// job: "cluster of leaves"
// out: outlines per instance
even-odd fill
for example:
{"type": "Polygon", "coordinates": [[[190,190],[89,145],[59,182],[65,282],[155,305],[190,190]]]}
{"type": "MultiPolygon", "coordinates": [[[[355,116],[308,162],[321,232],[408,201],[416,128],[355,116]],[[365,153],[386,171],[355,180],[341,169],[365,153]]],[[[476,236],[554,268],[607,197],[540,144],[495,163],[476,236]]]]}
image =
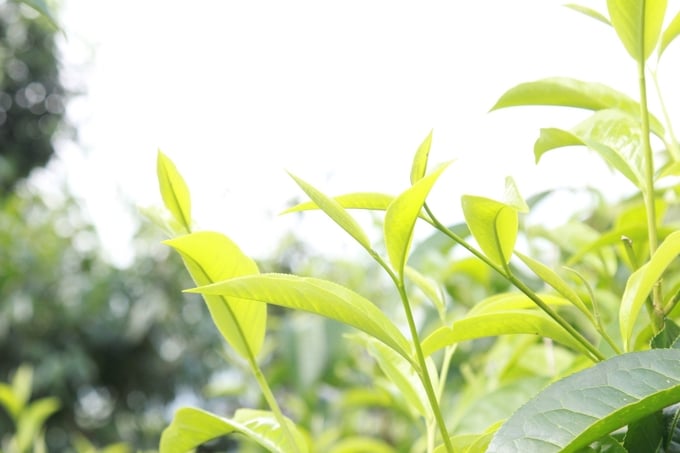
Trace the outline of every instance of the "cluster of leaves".
{"type": "MultiPolygon", "coordinates": [[[[573,128],[543,128],[534,149],[537,162],[547,152],[566,146],[587,146],[636,187],[637,195],[614,206],[596,209],[592,217],[573,221],[552,231],[535,227],[520,228],[520,218],[549,196],[542,194],[525,203],[512,179],[506,181],[506,200],[500,201],[466,194],[461,201],[465,224],[449,227],[440,222],[425,200],[449,162],[427,171],[432,134],[417,149],[410,174],[411,186],[396,196],[362,192],[330,197],[297,176],[290,175],[310,200],[288,211],[321,210],[357,242],[384,273],[391,287],[386,307],[345,286],[326,279],[289,274],[261,273],[255,262],[227,237],[217,232],[194,231],[188,187],[171,161],[159,151],[158,177],[167,215],[165,225],[172,238],[165,242],[181,256],[197,287],[187,292],[202,294],[217,328],[256,382],[268,409],[238,409],[228,419],[197,408],[180,409],[160,440],[160,453],[185,452],[221,436],[237,432],[266,449],[287,452],[399,451],[404,446],[388,436],[347,433],[340,437],[334,427],[297,422],[285,414],[261,367],[270,305],[316,314],[360,331],[346,336],[348,342],[365,350],[381,373],[372,377],[375,394],[391,389],[395,397],[384,407],[395,412],[404,408],[417,430],[409,433],[408,446],[414,451],[443,452],[678,451],[680,408],[680,327],[676,324],[680,287],[675,259],[680,252],[680,231],[674,209],[678,186],[663,184],[679,172],[680,152],[667,115],[661,120],[650,114],[647,105],[648,59],[655,54],[658,60],[680,31],[680,13],[664,28],[667,2],[609,0],[606,14],[581,6],[571,7],[612,27],[638,68],[639,102],[608,86],[561,77],[522,84],[504,93],[493,109],[525,105],[554,105],[587,109],[590,116],[573,128]],[[382,212],[383,242],[376,245],[350,212],[351,208],[382,212]],[[418,221],[429,224],[437,234],[412,250],[414,228],[418,221]],[[558,253],[555,262],[543,263],[545,246],[558,253]],[[520,235],[530,250],[524,254],[515,249],[520,235]],[[472,257],[459,258],[463,249],[472,257]],[[461,373],[450,373],[456,364],[461,373]]],[[[376,399],[364,405],[367,411],[378,404],[376,399]]]]}

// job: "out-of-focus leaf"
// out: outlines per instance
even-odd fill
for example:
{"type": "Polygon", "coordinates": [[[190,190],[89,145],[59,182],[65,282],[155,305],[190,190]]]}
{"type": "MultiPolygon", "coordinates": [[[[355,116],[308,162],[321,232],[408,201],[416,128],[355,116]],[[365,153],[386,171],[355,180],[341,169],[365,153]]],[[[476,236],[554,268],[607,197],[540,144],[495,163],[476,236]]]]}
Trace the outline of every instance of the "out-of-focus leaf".
{"type": "Polygon", "coordinates": [[[526,310],[516,310],[512,311],[496,312],[470,316],[454,322],[452,327],[445,326],[436,330],[422,341],[422,347],[424,355],[429,355],[444,347],[464,341],[485,337],[512,334],[530,334],[550,338],[576,350],[588,353],[588,351],[551,318],[541,312],[526,310]]]}
{"type": "Polygon", "coordinates": [[[680,350],[668,349],[656,349],[649,351],[630,353],[616,356],[552,384],[515,412],[497,432],[488,448],[489,453],[519,453],[538,451],[547,453],[558,452],[575,452],[619,428],[680,401],[680,350]]]}
{"type": "Polygon", "coordinates": [[[508,176],[505,180],[505,202],[510,206],[516,208],[518,212],[523,213],[529,212],[529,207],[524,199],[521,195],[515,181],[512,177],[508,176]]]}
{"type": "Polygon", "coordinates": [[[430,174],[419,180],[395,199],[389,206],[385,215],[384,228],[385,242],[389,258],[394,269],[402,276],[410,247],[414,227],[423,205],[431,189],[438,178],[451,162],[441,165],[430,174]]]}
{"type": "MultiPolygon", "coordinates": [[[[380,193],[358,192],[333,197],[333,199],[345,209],[359,209],[385,211],[394,199],[394,196],[380,193]]],[[[318,205],[312,201],[308,201],[294,206],[283,211],[282,214],[320,209],[318,205]]]]}
{"type": "Polygon", "coordinates": [[[343,439],[331,447],[328,453],[363,453],[367,452],[376,453],[395,453],[398,451],[382,440],[373,438],[358,436],[343,439]]]}
{"type": "Polygon", "coordinates": [[[186,183],[174,164],[168,157],[159,150],[157,156],[157,174],[161,195],[165,206],[182,229],[181,233],[191,233],[191,203],[189,191],[186,183]]]}
{"type": "Polygon", "coordinates": [[[16,437],[19,447],[19,451],[27,451],[44,428],[45,420],[59,409],[60,405],[59,400],[54,397],[47,397],[35,401],[29,404],[19,415],[17,422],[17,430],[16,437]]]}
{"type": "Polygon", "coordinates": [[[620,0],[607,0],[607,5],[611,22],[625,48],[634,60],[641,63],[647,60],[654,50],[658,41],[663,23],[667,0],[650,0],[642,1],[620,0]]]}
{"type": "Polygon", "coordinates": [[[410,266],[405,266],[405,276],[418,287],[434,305],[438,312],[441,318],[445,318],[446,311],[444,299],[439,289],[434,282],[410,266]]]}
{"type": "Polygon", "coordinates": [[[233,297],[255,302],[264,302],[289,308],[311,312],[352,326],[376,338],[392,348],[401,355],[415,365],[411,355],[411,347],[408,341],[390,319],[371,302],[358,294],[340,285],[324,280],[279,274],[264,274],[237,278],[186,291],[211,295],[219,295],[229,298],[233,297]]]}
{"type": "Polygon", "coordinates": [[[623,445],[628,452],[663,452],[659,449],[663,445],[665,427],[662,412],[658,411],[633,422],[628,425],[623,445]]]}
{"type": "MultiPolygon", "coordinates": [[[[466,434],[454,436],[450,438],[455,451],[463,453],[477,453],[486,451],[486,449],[494,434],[502,424],[502,422],[498,422],[493,424],[481,434],[466,434]]],[[[442,444],[434,449],[433,453],[446,453],[446,446],[442,444]]]]}
{"type": "Polygon", "coordinates": [[[189,452],[208,441],[235,432],[242,434],[270,451],[286,453],[302,453],[308,451],[307,443],[293,422],[286,418],[288,428],[293,434],[296,445],[291,445],[283,429],[273,414],[267,411],[244,409],[238,409],[232,419],[219,417],[211,413],[195,408],[182,408],[176,412],[172,422],[161,434],[159,453],[182,453],[189,452]]]}
{"type": "Polygon", "coordinates": [[[431,131],[419,147],[414,156],[414,159],[412,165],[410,177],[411,184],[414,184],[425,176],[428,162],[428,159],[432,141],[433,132],[431,131]]]}
{"type": "Polygon", "coordinates": [[[17,0],[20,2],[29,6],[39,12],[48,22],[55,30],[64,31],[59,25],[53,13],[52,8],[50,8],[45,0],[17,0]]]}
{"type": "MultiPolygon", "coordinates": [[[[523,293],[515,292],[510,292],[493,295],[476,304],[468,313],[468,315],[475,315],[532,308],[536,308],[536,304],[523,293]]],[[[541,294],[537,295],[548,305],[556,307],[570,305],[570,301],[564,297],[548,294],[541,294]]]]}
{"type": "Polygon", "coordinates": [[[590,17],[603,23],[607,25],[612,25],[608,18],[601,13],[591,8],[582,5],[576,4],[565,4],[564,6],[578,12],[590,17]]]}
{"type": "Polygon", "coordinates": [[[658,53],[659,53],[659,59],[667,47],[680,33],[680,13],[679,11],[664,31],[662,35],[658,53]]]}
{"type": "Polygon", "coordinates": [[[488,198],[466,195],[462,199],[462,205],[465,219],[473,236],[486,256],[493,262],[501,267],[505,267],[509,261],[513,251],[518,231],[518,214],[515,208],[488,198]]]}
{"type": "MultiPolygon", "coordinates": [[[[221,233],[205,231],[179,237],[164,242],[181,255],[190,274],[197,285],[206,285],[231,278],[260,273],[254,261],[245,255],[236,244],[221,233]]],[[[257,357],[261,349],[265,335],[267,314],[266,305],[232,298],[218,297],[206,294],[204,297],[212,318],[220,333],[242,358],[257,357]]]]}
{"type": "Polygon", "coordinates": [[[629,276],[622,299],[619,314],[621,335],[625,350],[629,350],[632,332],[640,310],[646,299],[669,265],[680,253],[680,231],[676,231],[668,236],[660,245],[649,261],[629,276]]]}
{"type": "Polygon", "coordinates": [[[367,249],[371,248],[370,240],[362,228],[350,214],[344,209],[342,205],[333,199],[327,196],[313,186],[294,175],[290,175],[298,185],[322,211],[328,215],[332,220],[342,228],[361,245],[367,249]]]}

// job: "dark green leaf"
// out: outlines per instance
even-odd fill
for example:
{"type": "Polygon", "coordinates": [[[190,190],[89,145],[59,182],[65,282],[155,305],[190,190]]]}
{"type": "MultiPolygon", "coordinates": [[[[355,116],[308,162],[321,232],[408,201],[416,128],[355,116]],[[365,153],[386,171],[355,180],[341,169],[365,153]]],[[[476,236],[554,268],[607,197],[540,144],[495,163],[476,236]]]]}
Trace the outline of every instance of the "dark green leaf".
{"type": "Polygon", "coordinates": [[[499,430],[490,445],[488,452],[518,453],[533,452],[551,453],[556,452],[575,452],[619,428],[634,422],[680,400],[680,350],[670,349],[657,349],[648,351],[623,354],[599,363],[590,368],[567,377],[549,386],[516,412],[499,430]]]}
{"type": "Polygon", "coordinates": [[[658,452],[663,444],[665,427],[663,417],[661,411],[658,411],[641,419],[629,424],[624,440],[624,446],[628,452],[658,452]]]}
{"type": "Polygon", "coordinates": [[[664,326],[662,330],[652,339],[651,346],[653,349],[666,348],[670,348],[680,336],[680,327],[674,322],[670,319],[666,318],[664,321],[664,326]]]}

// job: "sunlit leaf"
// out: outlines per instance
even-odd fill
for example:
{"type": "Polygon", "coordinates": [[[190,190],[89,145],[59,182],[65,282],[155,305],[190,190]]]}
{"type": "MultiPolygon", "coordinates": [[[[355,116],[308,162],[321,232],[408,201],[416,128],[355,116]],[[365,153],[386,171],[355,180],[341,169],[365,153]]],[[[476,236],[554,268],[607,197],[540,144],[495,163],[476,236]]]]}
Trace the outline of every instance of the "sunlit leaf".
{"type": "Polygon", "coordinates": [[[356,436],[342,439],[341,441],[333,445],[327,453],[362,453],[366,452],[377,453],[395,453],[398,451],[383,440],[366,437],[356,436]]]}
{"type": "Polygon", "coordinates": [[[384,225],[385,243],[390,261],[395,270],[402,276],[411,243],[414,226],[429,193],[434,184],[443,171],[449,166],[450,162],[441,165],[430,174],[419,180],[395,199],[389,206],[385,215],[384,225]]]}
{"type": "Polygon", "coordinates": [[[18,403],[18,409],[21,410],[28,404],[31,396],[33,383],[33,368],[29,365],[24,364],[17,368],[12,378],[11,383],[12,391],[18,403]]]}
{"type": "Polygon", "coordinates": [[[17,421],[17,431],[16,436],[19,447],[19,451],[29,451],[29,448],[44,429],[44,425],[46,420],[59,409],[60,405],[59,400],[55,397],[47,397],[31,402],[19,415],[17,421]]]}
{"type": "Polygon", "coordinates": [[[589,316],[592,315],[585,304],[572,287],[554,271],[542,263],[530,257],[515,251],[515,255],[521,259],[524,264],[528,267],[542,280],[553,288],[560,294],[568,300],[583,313],[589,316]]]}
{"type": "MultiPolygon", "coordinates": [[[[498,422],[493,424],[481,434],[463,434],[451,437],[451,442],[454,447],[454,451],[462,453],[478,453],[486,451],[487,448],[493,436],[502,424],[502,422],[498,422]]],[[[446,446],[443,443],[434,449],[433,453],[446,453],[446,446]]]]}
{"type": "Polygon", "coordinates": [[[428,159],[432,141],[433,132],[431,130],[416,152],[412,165],[410,177],[411,184],[414,184],[425,176],[428,162],[428,159]]]}
{"type": "Polygon", "coordinates": [[[645,62],[654,50],[658,41],[663,23],[667,0],[607,0],[607,5],[611,22],[625,48],[634,60],[641,62],[645,62]]]}
{"type": "Polygon", "coordinates": [[[631,116],[620,110],[615,109],[599,110],[570,131],[552,128],[541,130],[541,134],[535,144],[534,151],[537,163],[546,152],[559,147],[579,145],[585,145],[599,154],[607,164],[616,169],[638,187],[643,187],[644,175],[642,145],[642,135],[640,123],[631,116]]]}
{"type": "Polygon", "coordinates": [[[632,274],[628,279],[619,310],[620,330],[625,350],[629,350],[631,336],[636,321],[643,304],[669,265],[680,253],[680,231],[676,231],[668,236],[660,245],[649,261],[632,274]]]}
{"type": "Polygon", "coordinates": [[[680,12],[678,12],[666,29],[664,31],[662,35],[658,53],[660,58],[667,47],[680,33],[680,12]]]}
{"type": "Polygon", "coordinates": [[[367,249],[371,249],[370,241],[368,237],[361,227],[356,221],[343,207],[343,206],[332,198],[327,196],[303,180],[291,174],[290,175],[298,185],[310,198],[316,205],[360,244],[367,249]]]}
{"type": "MultiPolygon", "coordinates": [[[[394,199],[394,196],[380,193],[358,192],[337,196],[332,198],[342,207],[346,209],[359,209],[385,211],[394,199]]],[[[282,214],[320,209],[318,205],[312,201],[308,201],[294,206],[283,211],[282,214]]]]}
{"type": "Polygon", "coordinates": [[[433,281],[410,266],[405,266],[405,276],[421,290],[434,305],[438,312],[441,318],[444,318],[446,313],[446,309],[444,300],[440,290],[433,281]]]}
{"type": "Polygon", "coordinates": [[[183,230],[182,233],[187,233],[191,232],[191,204],[189,190],[184,180],[171,160],[159,150],[157,156],[157,175],[161,194],[164,204],[175,220],[183,230]]]}
{"type": "MultiPolygon", "coordinates": [[[[260,273],[254,261],[245,255],[235,243],[220,233],[204,231],[190,234],[166,241],[165,243],[174,249],[181,255],[190,274],[197,285],[205,285],[235,277],[260,273]]],[[[265,334],[267,314],[266,305],[237,299],[205,295],[204,297],[213,320],[222,335],[238,354],[245,358],[257,357],[261,349],[265,334]]]]}
{"type": "Polygon", "coordinates": [[[530,334],[550,338],[576,350],[588,353],[588,351],[569,334],[556,322],[541,312],[530,310],[515,310],[509,311],[488,313],[470,316],[454,322],[452,327],[445,326],[436,330],[422,341],[423,354],[429,355],[444,347],[465,341],[486,337],[513,334],[530,334]]]}
{"type": "Polygon", "coordinates": [[[571,9],[590,17],[603,23],[607,25],[612,25],[608,18],[598,11],[580,4],[565,4],[564,6],[571,9]]]}
{"type": "Polygon", "coordinates": [[[680,350],[657,349],[648,351],[625,354],[614,357],[552,384],[523,406],[499,429],[488,448],[488,453],[563,452],[575,452],[617,429],[680,401],[680,350]]]}
{"type": "Polygon", "coordinates": [[[233,297],[252,301],[265,302],[289,308],[311,312],[347,324],[365,332],[386,344],[412,363],[410,344],[390,319],[371,302],[358,294],[340,285],[324,280],[279,274],[263,274],[237,278],[186,291],[211,295],[221,295],[229,298],[233,297]]]}
{"type": "Polygon", "coordinates": [[[462,205],[465,219],[473,236],[486,256],[493,262],[502,267],[506,266],[513,252],[518,230],[518,214],[515,208],[499,202],[483,197],[466,195],[462,197],[462,205]]]}
{"type": "Polygon", "coordinates": [[[505,180],[505,192],[504,192],[506,204],[515,208],[518,212],[523,213],[529,212],[529,207],[524,199],[521,195],[517,186],[513,178],[509,176],[505,180]]]}
{"type": "Polygon", "coordinates": [[[285,453],[300,453],[307,452],[308,448],[305,440],[292,421],[286,419],[289,431],[293,434],[296,445],[291,445],[288,437],[275,417],[271,412],[258,410],[244,409],[237,410],[232,419],[224,418],[196,408],[182,408],[177,411],[172,422],[161,434],[159,453],[181,453],[190,452],[204,443],[208,441],[234,432],[242,434],[270,451],[285,453]]]}
{"type": "MultiPolygon", "coordinates": [[[[518,310],[536,307],[536,303],[524,294],[519,292],[510,292],[506,293],[496,294],[479,302],[469,310],[468,315],[476,315],[508,311],[518,310]]],[[[548,305],[555,307],[566,306],[570,305],[570,301],[563,297],[549,294],[545,294],[539,293],[538,296],[548,305]]]]}

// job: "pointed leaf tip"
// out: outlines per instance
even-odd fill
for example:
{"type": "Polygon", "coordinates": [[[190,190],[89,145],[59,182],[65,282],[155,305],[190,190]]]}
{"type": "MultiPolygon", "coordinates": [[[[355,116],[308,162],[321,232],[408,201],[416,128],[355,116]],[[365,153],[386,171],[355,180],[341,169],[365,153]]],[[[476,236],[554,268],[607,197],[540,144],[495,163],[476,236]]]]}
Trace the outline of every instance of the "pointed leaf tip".
{"type": "Polygon", "coordinates": [[[183,178],[170,158],[158,149],[157,158],[157,174],[161,195],[165,206],[181,229],[178,233],[191,233],[191,203],[189,190],[183,178]]]}

